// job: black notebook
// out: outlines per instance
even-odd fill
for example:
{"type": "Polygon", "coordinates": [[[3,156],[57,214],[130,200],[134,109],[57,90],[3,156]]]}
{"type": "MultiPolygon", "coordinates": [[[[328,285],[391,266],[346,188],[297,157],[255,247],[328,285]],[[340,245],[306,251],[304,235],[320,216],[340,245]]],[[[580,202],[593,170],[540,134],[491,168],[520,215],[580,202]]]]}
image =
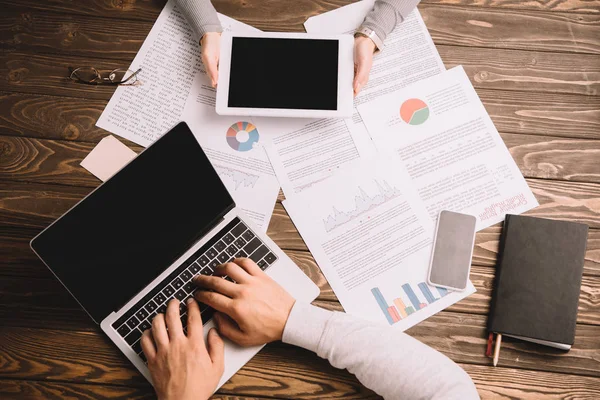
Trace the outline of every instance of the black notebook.
{"type": "Polygon", "coordinates": [[[551,220],[517,215],[506,215],[500,245],[495,284],[488,324],[489,331],[541,344],[568,350],[574,342],[577,313],[588,230],[587,225],[573,222],[551,220]]]}

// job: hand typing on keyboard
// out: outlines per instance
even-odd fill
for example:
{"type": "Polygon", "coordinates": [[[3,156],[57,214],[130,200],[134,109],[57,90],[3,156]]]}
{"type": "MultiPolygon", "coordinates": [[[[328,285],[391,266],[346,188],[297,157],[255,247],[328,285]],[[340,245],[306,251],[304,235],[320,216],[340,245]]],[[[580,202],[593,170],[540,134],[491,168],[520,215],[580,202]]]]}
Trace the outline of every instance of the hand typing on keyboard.
{"type": "Polygon", "coordinates": [[[179,301],[171,300],[168,304],[165,315],[159,314],[152,320],[152,328],[144,331],[141,340],[141,345],[148,362],[148,366],[158,398],[162,400],[167,399],[185,400],[190,399],[208,399],[213,393],[224,371],[224,343],[214,328],[209,332],[206,346],[203,337],[203,326],[198,304],[191,297],[187,304],[187,336],[184,332],[180,318],[179,301]]]}
{"type": "Polygon", "coordinates": [[[198,301],[216,309],[214,320],[221,335],[242,346],[247,346],[263,344],[281,339],[284,329],[295,299],[265,273],[261,269],[253,260],[245,258],[236,258],[235,260],[219,267],[215,272],[215,276],[197,276],[193,281],[201,289],[196,291],[195,296],[198,301]],[[235,283],[220,277],[225,275],[233,279],[235,283]],[[208,289],[213,291],[200,290],[208,289]]]}

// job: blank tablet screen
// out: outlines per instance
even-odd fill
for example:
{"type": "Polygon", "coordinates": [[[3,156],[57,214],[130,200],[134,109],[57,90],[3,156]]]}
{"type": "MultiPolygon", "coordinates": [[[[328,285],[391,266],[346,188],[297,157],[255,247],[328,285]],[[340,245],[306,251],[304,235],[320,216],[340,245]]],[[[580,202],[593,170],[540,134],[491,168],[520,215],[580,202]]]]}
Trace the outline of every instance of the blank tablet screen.
{"type": "Polygon", "coordinates": [[[338,80],[338,65],[339,41],[323,39],[254,38],[232,37],[232,47],[228,107],[251,108],[331,110],[337,110],[338,80]]]}

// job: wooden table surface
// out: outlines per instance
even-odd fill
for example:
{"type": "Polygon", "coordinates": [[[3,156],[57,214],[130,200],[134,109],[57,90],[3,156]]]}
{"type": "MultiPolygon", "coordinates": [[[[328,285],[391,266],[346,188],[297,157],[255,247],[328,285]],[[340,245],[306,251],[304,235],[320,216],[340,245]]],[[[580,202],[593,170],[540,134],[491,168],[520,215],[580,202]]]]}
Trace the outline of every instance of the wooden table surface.
{"type": "MultiPolygon", "coordinates": [[[[526,214],[583,222],[590,226],[574,348],[567,353],[508,339],[504,340],[499,367],[493,369],[484,354],[486,322],[500,230],[497,225],[478,233],[471,274],[477,293],[407,331],[460,364],[474,380],[482,398],[600,399],[600,0],[423,0],[419,8],[447,68],[462,64],[541,206],[526,214]]],[[[153,397],[152,388],[100,331],[28,247],[29,240],[100,183],[78,164],[107,132],[94,125],[114,91],[114,87],[80,85],[67,80],[69,66],[91,65],[104,69],[129,66],[163,6],[165,0],[1,0],[0,11],[0,398],[46,398],[153,397]]],[[[310,352],[278,343],[268,345],[226,384],[214,398],[377,398],[346,371],[337,370],[310,352]]],[[[216,0],[215,5],[220,12],[264,30],[301,31],[306,18],[346,4],[349,0],[216,0]]],[[[278,201],[268,233],[322,289],[317,304],[330,309],[342,308],[283,208],[278,201]]]]}

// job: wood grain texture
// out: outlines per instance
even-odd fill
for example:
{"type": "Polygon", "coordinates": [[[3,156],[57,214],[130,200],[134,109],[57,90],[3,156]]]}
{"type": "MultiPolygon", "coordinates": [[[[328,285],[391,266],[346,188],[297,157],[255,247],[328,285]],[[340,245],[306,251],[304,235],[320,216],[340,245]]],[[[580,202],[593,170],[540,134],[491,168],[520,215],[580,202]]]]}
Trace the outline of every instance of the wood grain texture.
{"type": "MultiPolygon", "coordinates": [[[[553,51],[600,54],[600,15],[574,14],[553,12],[498,10],[470,7],[449,7],[427,4],[422,4],[419,8],[436,44],[553,51]]],[[[59,54],[71,54],[94,57],[129,60],[133,59],[152,26],[152,21],[138,21],[113,19],[110,24],[98,17],[34,11],[9,10],[3,16],[0,26],[0,44],[7,48],[23,51],[59,54]]],[[[298,4],[290,8],[287,2],[257,2],[251,7],[242,7],[230,1],[226,3],[230,7],[222,7],[225,14],[263,30],[276,31],[304,31],[303,24],[307,17],[315,14],[317,8],[314,2],[302,9],[298,4]]]]}
{"type": "Polygon", "coordinates": [[[104,100],[78,99],[50,96],[31,95],[16,93],[0,93],[0,134],[4,136],[18,136],[90,142],[97,143],[109,133],[104,130],[94,125],[108,102],[104,100]]]}
{"type": "Polygon", "coordinates": [[[600,42],[600,15],[562,14],[555,12],[551,13],[519,10],[491,10],[483,8],[469,7],[443,7],[422,4],[419,8],[426,24],[435,43],[461,46],[553,51],[598,54],[600,42]]]}
{"type": "MultiPolygon", "coordinates": [[[[87,399],[91,400],[102,399],[125,399],[129,400],[150,399],[157,399],[154,391],[149,387],[131,387],[93,384],[79,384],[56,382],[49,382],[25,380],[11,380],[3,379],[0,385],[0,396],[4,399],[61,399],[87,399]]],[[[216,394],[211,397],[211,400],[256,400],[268,398],[269,397],[252,397],[221,394],[216,394]]]]}
{"type": "Polygon", "coordinates": [[[600,57],[596,55],[580,55],[576,57],[563,53],[552,53],[532,51],[509,50],[480,48],[475,51],[469,48],[453,46],[436,46],[447,69],[462,65],[474,86],[478,88],[483,88],[558,93],[584,94],[593,96],[600,94],[600,57]]]}
{"type": "Polygon", "coordinates": [[[555,373],[537,372],[520,369],[461,364],[461,365],[474,381],[482,399],[534,399],[595,400],[600,398],[600,378],[573,376],[555,373]]]}
{"type": "MultiPolygon", "coordinates": [[[[447,68],[463,65],[475,88],[592,95],[600,94],[600,56],[581,54],[576,57],[565,53],[554,53],[531,51],[479,48],[475,51],[464,47],[439,45],[437,47],[447,68]]],[[[52,55],[34,54],[12,51],[7,51],[0,55],[0,91],[109,100],[115,88],[109,85],[87,85],[74,82],[68,79],[70,66],[79,66],[92,65],[99,69],[106,70],[129,65],[129,62],[117,64],[112,60],[65,55],[58,58],[52,55]]],[[[127,89],[136,90],[135,86],[127,89]]]]}
{"type": "MultiPolygon", "coordinates": [[[[541,94],[529,92],[477,89],[478,94],[498,130],[507,133],[519,133],[535,135],[589,139],[600,139],[600,96],[591,96],[552,94],[541,94]]],[[[84,100],[52,96],[17,93],[0,93],[0,135],[19,136],[49,139],[72,140],[80,142],[97,142],[108,134],[105,130],[94,126],[107,104],[107,100],[89,99],[84,100]]],[[[124,142],[133,145],[128,140],[118,137],[124,142]]]]}
{"type": "MultiPolygon", "coordinates": [[[[86,2],[86,7],[82,7],[78,2],[59,0],[52,0],[41,2],[34,0],[4,0],[3,3],[11,7],[18,7],[19,9],[57,12],[65,14],[85,15],[109,18],[149,21],[155,20],[166,1],[162,0],[126,0],[122,1],[104,0],[90,0],[86,2]]],[[[505,10],[527,10],[569,12],[595,14],[600,14],[600,0],[531,0],[527,1],[513,0],[422,0],[420,4],[434,4],[446,6],[471,6],[479,8],[485,8],[505,10]]],[[[352,0],[329,0],[325,1],[309,0],[297,0],[292,3],[286,3],[290,6],[286,11],[290,13],[299,12],[310,13],[314,15],[334,9],[353,2],[352,0]]],[[[277,6],[278,0],[233,1],[227,0],[212,0],[213,3],[218,11],[225,13],[232,10],[252,8],[262,4],[277,6]]]]}
{"type": "Polygon", "coordinates": [[[68,54],[97,57],[107,59],[126,60],[130,61],[134,58],[153,25],[150,21],[113,20],[108,23],[106,19],[65,14],[37,12],[23,12],[19,10],[6,10],[0,20],[0,46],[6,49],[25,51],[33,53],[68,54]]]}
{"type": "Polygon", "coordinates": [[[570,12],[600,14],[600,1],[596,0],[530,0],[526,1],[514,0],[422,0],[421,3],[445,5],[448,6],[459,5],[500,9],[530,10],[570,12]]]}
{"type": "MultiPolygon", "coordinates": [[[[409,333],[453,358],[473,377],[482,398],[569,399],[596,399],[600,397],[600,167],[600,59],[600,0],[423,0],[420,9],[447,67],[462,64],[541,205],[528,215],[580,221],[591,224],[580,302],[575,347],[568,354],[506,338],[498,368],[493,368],[483,355],[486,322],[500,234],[498,225],[477,234],[471,277],[478,292],[411,329],[409,333]]],[[[78,163],[106,133],[94,125],[115,88],[110,87],[78,85],[67,80],[68,66],[93,65],[103,70],[129,65],[166,0],[45,0],[4,0],[0,28],[0,278],[0,398],[153,398],[152,388],[106,338],[29,248],[28,240],[99,184],[78,163]]],[[[346,371],[337,370],[312,353],[276,342],[269,345],[216,394],[215,399],[269,398],[377,398],[346,371]]],[[[219,11],[265,30],[300,30],[306,17],[336,8],[352,0],[213,0],[219,11]]],[[[337,299],[279,201],[268,232],[322,291],[315,304],[328,309],[341,310],[337,299]]]]}
{"type": "MultiPolygon", "coordinates": [[[[0,231],[0,275],[10,277],[55,279],[48,270],[29,248],[29,241],[39,232],[38,228],[28,229],[24,228],[16,229],[3,227],[0,231]]],[[[477,233],[472,265],[483,267],[495,267],[501,230],[499,226],[494,226],[477,233]]],[[[584,265],[584,275],[600,277],[600,229],[591,229],[589,233],[584,265]]],[[[302,266],[304,270],[321,289],[324,296],[325,285],[324,278],[318,273],[319,269],[314,264],[314,260],[306,248],[301,249],[285,248],[286,253],[298,264],[302,266]]],[[[289,240],[282,240],[277,233],[271,235],[275,241],[285,247],[289,240]]]]}
{"type": "MultiPolygon", "coordinates": [[[[92,322],[61,284],[39,265],[40,275],[33,277],[13,277],[3,276],[0,286],[0,319],[8,326],[17,326],[38,328],[52,326],[68,330],[89,330],[94,328],[92,322]]],[[[477,290],[474,294],[448,308],[449,311],[482,315],[488,315],[494,276],[494,267],[472,266],[470,278],[477,290]]],[[[600,279],[596,276],[583,276],[577,319],[578,324],[600,325],[600,279]]],[[[320,287],[321,291],[317,301],[337,302],[336,296],[309,252],[287,251],[292,260],[320,287]]]]}
{"type": "MultiPolygon", "coordinates": [[[[6,227],[36,227],[41,230],[48,224],[61,215],[92,190],[91,188],[54,185],[47,185],[14,181],[0,181],[0,217],[6,227]]],[[[527,215],[550,218],[571,220],[586,223],[593,228],[600,228],[600,185],[588,183],[567,182],[533,179],[527,179],[528,184],[541,205],[527,213],[527,215]]],[[[281,232],[279,240],[283,243],[293,238],[298,238],[298,234],[292,224],[288,224],[281,232]]],[[[279,202],[275,207],[274,217],[286,213],[279,202]]],[[[276,223],[270,226],[269,234],[277,234],[280,225],[276,223]]],[[[286,248],[297,248],[299,244],[290,243],[286,248]]]]}
{"type": "MultiPolygon", "coordinates": [[[[66,380],[77,383],[89,382],[135,386],[143,386],[145,382],[124,357],[102,334],[96,331],[87,332],[13,327],[1,327],[0,332],[7,343],[0,351],[3,361],[3,377],[11,379],[20,379],[58,381],[66,380]]],[[[311,385],[296,385],[291,382],[309,380],[316,386],[347,386],[343,390],[337,389],[337,397],[346,398],[342,393],[366,391],[348,373],[335,369],[310,352],[280,343],[271,343],[235,376],[241,377],[249,374],[245,371],[255,368],[263,384],[257,383],[236,392],[248,395],[260,395],[257,391],[272,386],[287,391],[287,396],[299,396],[316,389],[305,390],[311,385]],[[268,385],[268,381],[280,379],[277,385],[268,385]]],[[[600,326],[578,325],[574,348],[568,352],[562,352],[525,342],[507,339],[503,346],[500,366],[599,377],[600,373],[600,326]]],[[[481,316],[443,311],[407,331],[411,335],[445,354],[457,362],[480,365],[489,365],[491,361],[484,356],[486,337],[486,316],[481,316]]],[[[334,308],[337,303],[328,303],[334,308]]]]}
{"type": "Polygon", "coordinates": [[[92,384],[79,384],[55,382],[49,382],[25,380],[10,380],[4,379],[0,381],[0,396],[4,399],[85,399],[93,400],[96,399],[155,399],[156,396],[151,388],[141,388],[92,384]]]}
{"type": "MultiPolygon", "coordinates": [[[[0,180],[16,180],[39,183],[64,184],[79,186],[97,187],[100,181],[79,164],[94,147],[95,143],[0,136],[0,180]]],[[[526,178],[537,178],[579,182],[600,183],[600,165],[597,161],[600,157],[600,140],[570,139],[518,134],[501,134],[503,139],[518,167],[526,178]]],[[[143,148],[136,145],[129,145],[138,154],[143,148]]]]}
{"type": "MultiPolygon", "coordinates": [[[[150,387],[145,380],[113,345],[102,334],[94,332],[59,331],[44,329],[0,328],[0,332],[8,344],[0,350],[0,354],[3,360],[3,377],[11,379],[20,379],[52,381],[67,381],[75,383],[100,383],[133,387],[150,387]]],[[[324,360],[305,350],[277,343],[268,345],[227,383],[220,391],[225,394],[235,392],[244,394],[282,398],[297,398],[301,397],[324,398],[377,398],[372,393],[360,385],[354,376],[345,371],[333,368],[324,360]]]]}

